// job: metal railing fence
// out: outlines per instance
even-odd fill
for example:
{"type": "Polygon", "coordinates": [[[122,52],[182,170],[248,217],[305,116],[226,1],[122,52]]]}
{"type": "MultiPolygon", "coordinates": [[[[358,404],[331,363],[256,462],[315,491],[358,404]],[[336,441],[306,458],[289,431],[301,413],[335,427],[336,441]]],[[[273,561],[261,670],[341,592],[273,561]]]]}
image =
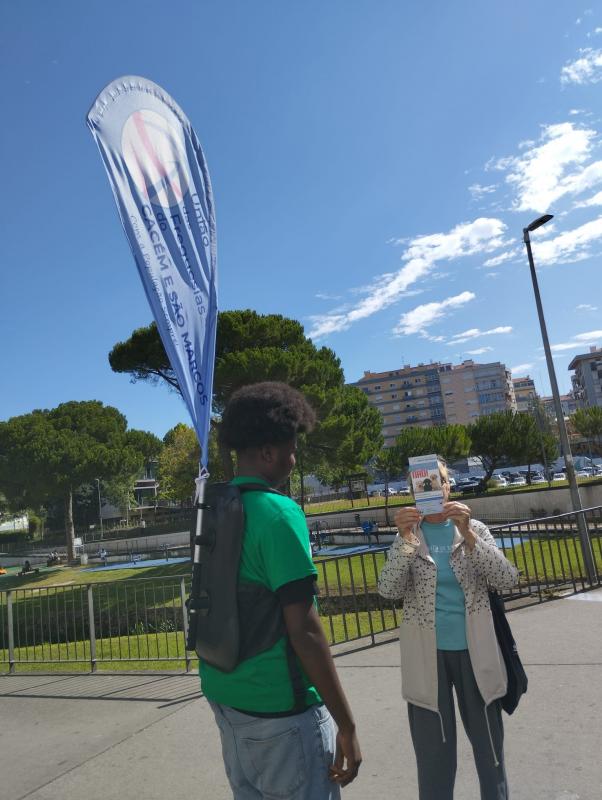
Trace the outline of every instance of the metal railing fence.
{"type": "MultiPolygon", "coordinates": [[[[0,591],[0,671],[15,671],[16,667],[86,665],[94,672],[100,665],[116,668],[162,668],[168,665],[189,670],[197,655],[185,651],[187,618],[185,611],[185,600],[189,590],[189,576],[182,575],[158,578],[144,578],[76,585],[70,584],[0,591]]],[[[581,512],[586,519],[596,572],[593,581],[588,581],[575,514],[565,514],[491,528],[498,544],[520,570],[519,586],[504,595],[511,605],[543,602],[561,594],[581,591],[602,584],[602,506],[581,512]]],[[[367,549],[353,548],[346,554],[320,555],[315,558],[319,585],[318,608],[327,638],[332,645],[364,639],[374,644],[379,634],[395,631],[400,621],[401,607],[378,596],[377,579],[387,556],[387,544],[367,549]]]]}

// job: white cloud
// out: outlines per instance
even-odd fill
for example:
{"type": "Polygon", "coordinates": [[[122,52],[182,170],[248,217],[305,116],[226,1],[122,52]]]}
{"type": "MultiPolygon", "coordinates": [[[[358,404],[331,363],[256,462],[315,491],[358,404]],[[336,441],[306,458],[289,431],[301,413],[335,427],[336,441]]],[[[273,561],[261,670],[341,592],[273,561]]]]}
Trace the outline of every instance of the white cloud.
{"type": "Polygon", "coordinates": [[[576,195],[602,183],[602,161],[595,161],[587,165],[596,136],[596,130],[578,127],[572,121],[544,126],[539,143],[528,143],[521,156],[503,158],[489,161],[485,169],[494,169],[507,172],[506,182],[515,188],[516,194],[512,208],[517,211],[548,211],[557,200],[566,195],[576,195]]]}
{"type": "Polygon", "coordinates": [[[451,340],[446,344],[451,345],[455,345],[463,343],[472,339],[479,338],[490,335],[498,335],[511,333],[513,329],[511,326],[498,326],[498,327],[482,331],[478,328],[469,329],[453,336],[451,340]]]}
{"type": "Polygon", "coordinates": [[[600,340],[602,340],[602,330],[594,330],[575,335],[572,341],[561,343],[551,345],[551,350],[557,352],[574,349],[582,349],[589,345],[597,345],[600,340]]]}
{"type": "Polygon", "coordinates": [[[466,354],[475,356],[477,355],[481,355],[487,352],[493,351],[493,347],[487,346],[483,347],[465,351],[467,353],[466,354]]]}
{"type": "Polygon", "coordinates": [[[598,307],[595,306],[590,304],[580,304],[576,306],[576,310],[578,311],[582,310],[583,311],[593,312],[598,310],[598,307]]]}
{"type": "Polygon", "coordinates": [[[475,183],[468,187],[469,192],[470,192],[474,199],[478,200],[487,195],[492,193],[496,191],[497,186],[495,184],[487,185],[483,185],[475,183]]]}
{"type": "Polygon", "coordinates": [[[577,342],[573,341],[573,342],[560,343],[551,345],[550,349],[555,352],[574,349],[580,349],[585,346],[583,342],[577,342]]]}
{"type": "Polygon", "coordinates": [[[370,316],[386,308],[397,301],[408,291],[409,287],[432,272],[440,261],[450,261],[480,253],[488,253],[501,247],[506,226],[500,219],[490,218],[479,218],[471,222],[459,224],[448,232],[417,236],[409,241],[401,257],[403,265],[397,273],[376,277],[367,292],[366,296],[346,313],[332,313],[311,317],[313,326],[309,333],[310,338],[319,339],[331,333],[349,328],[353,323],[370,316]]]}
{"type": "MultiPolygon", "coordinates": [[[[466,291],[458,295],[446,299],[442,301],[429,303],[418,306],[402,315],[397,326],[393,329],[393,333],[400,335],[408,335],[418,333],[422,333],[428,327],[445,316],[448,310],[462,306],[476,298],[476,294],[466,291]]],[[[441,340],[441,337],[436,337],[437,342],[441,340]]]]}
{"type": "Polygon", "coordinates": [[[493,268],[498,266],[501,264],[514,259],[517,257],[520,251],[516,247],[516,249],[505,251],[498,255],[494,257],[488,259],[484,262],[483,266],[487,268],[493,268]]]}
{"type": "Polygon", "coordinates": [[[523,363],[518,365],[517,365],[510,368],[511,373],[526,373],[534,367],[534,363],[523,363]]]}
{"type": "Polygon", "coordinates": [[[571,62],[569,62],[562,68],[560,80],[563,85],[572,84],[576,84],[580,85],[599,82],[602,78],[602,49],[584,48],[579,51],[580,57],[571,62]]]}
{"type": "Polygon", "coordinates": [[[574,109],[570,109],[568,113],[569,113],[570,116],[575,116],[580,114],[584,112],[583,111],[582,109],[578,109],[572,108],[574,109]]]}
{"type": "Polygon", "coordinates": [[[329,300],[339,300],[342,298],[338,295],[333,295],[325,293],[320,292],[315,294],[316,299],[329,300]]]}
{"type": "Polygon", "coordinates": [[[595,339],[599,339],[602,338],[602,330],[595,330],[584,333],[576,335],[572,338],[580,342],[591,342],[595,339]]]}
{"type": "Polygon", "coordinates": [[[588,258],[591,254],[590,245],[602,238],[602,216],[573,229],[566,231],[551,239],[537,242],[534,246],[534,251],[536,264],[550,264],[579,261],[588,258]]]}
{"type": "Polygon", "coordinates": [[[584,208],[602,205],[602,190],[586,200],[577,202],[575,203],[574,208],[584,208]]]}

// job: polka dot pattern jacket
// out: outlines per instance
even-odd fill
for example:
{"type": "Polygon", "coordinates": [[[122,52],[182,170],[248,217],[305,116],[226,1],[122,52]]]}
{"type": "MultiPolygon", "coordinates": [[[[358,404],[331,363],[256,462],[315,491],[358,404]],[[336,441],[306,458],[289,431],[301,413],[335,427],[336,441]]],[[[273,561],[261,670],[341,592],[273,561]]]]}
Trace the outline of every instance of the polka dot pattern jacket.
{"type": "MultiPolygon", "coordinates": [[[[435,606],[437,570],[419,527],[416,533],[420,544],[415,546],[408,543],[398,534],[390,549],[388,558],[379,577],[378,590],[382,597],[393,600],[403,599],[403,617],[399,632],[401,651],[402,683],[402,695],[405,700],[418,706],[438,712],[438,690],[435,623],[435,606]]],[[[507,690],[507,674],[495,634],[488,596],[488,587],[504,591],[515,586],[518,580],[518,570],[505,557],[496,545],[493,536],[482,522],[471,520],[471,528],[477,540],[472,551],[465,545],[463,537],[456,528],[450,559],[450,564],[465,595],[467,643],[470,657],[478,687],[486,705],[505,695],[507,690]]]]}

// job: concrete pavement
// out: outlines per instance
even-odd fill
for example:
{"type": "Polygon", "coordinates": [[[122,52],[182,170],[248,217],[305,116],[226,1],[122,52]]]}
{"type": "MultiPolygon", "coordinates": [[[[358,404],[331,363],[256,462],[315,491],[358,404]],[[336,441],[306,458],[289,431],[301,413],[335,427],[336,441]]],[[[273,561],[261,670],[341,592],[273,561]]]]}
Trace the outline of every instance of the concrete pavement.
{"type": "MultiPolygon", "coordinates": [[[[71,676],[20,674],[0,677],[0,796],[5,800],[126,800],[130,798],[224,800],[231,797],[223,770],[218,735],[207,703],[200,695],[196,675],[100,674],[71,676]]],[[[600,752],[602,724],[602,589],[581,595],[515,611],[509,616],[530,681],[529,690],[514,716],[505,716],[507,765],[513,800],[599,800],[602,795],[600,752]]],[[[417,797],[414,762],[405,709],[400,697],[399,654],[396,642],[367,649],[337,654],[337,664],[357,718],[364,759],[358,780],[344,791],[344,800],[394,798],[409,800],[417,797]]],[[[475,800],[479,795],[469,746],[462,731],[460,735],[456,800],[475,800]]]]}

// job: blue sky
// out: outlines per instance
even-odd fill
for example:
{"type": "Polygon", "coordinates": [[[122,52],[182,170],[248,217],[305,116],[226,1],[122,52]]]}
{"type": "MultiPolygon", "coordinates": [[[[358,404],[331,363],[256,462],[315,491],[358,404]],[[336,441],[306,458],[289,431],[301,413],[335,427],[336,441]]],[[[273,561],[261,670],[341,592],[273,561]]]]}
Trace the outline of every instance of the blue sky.
{"type": "Polygon", "coordinates": [[[301,320],[316,341],[333,348],[342,360],[347,380],[357,380],[365,370],[380,371],[425,361],[498,360],[533,376],[541,392],[550,391],[520,230],[543,211],[555,214],[555,220],[532,237],[561,391],[569,389],[569,358],[602,340],[599,254],[602,250],[602,154],[601,150],[602,4],[527,0],[504,3],[456,2],[238,0],[147,2],[22,2],[0,7],[0,61],[3,78],[3,161],[0,323],[3,387],[0,398],[0,419],[73,399],[98,399],[122,409],[131,425],[163,434],[178,421],[188,421],[183,403],[166,389],[135,385],[110,370],[106,356],[114,343],[150,321],[151,316],[96,148],[83,120],[98,91],[118,75],[139,74],[160,83],[183,107],[203,144],[216,196],[220,307],[281,313],[301,320]]]}

